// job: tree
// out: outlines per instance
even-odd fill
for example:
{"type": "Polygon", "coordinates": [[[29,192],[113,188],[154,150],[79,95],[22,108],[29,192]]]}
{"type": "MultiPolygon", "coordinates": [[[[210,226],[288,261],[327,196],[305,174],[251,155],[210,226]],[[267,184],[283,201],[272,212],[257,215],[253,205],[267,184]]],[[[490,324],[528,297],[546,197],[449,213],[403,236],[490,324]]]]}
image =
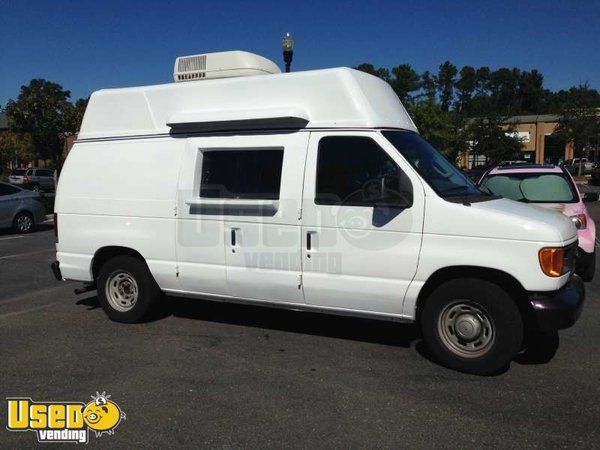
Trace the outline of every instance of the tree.
{"type": "Polygon", "coordinates": [[[515,130],[511,127],[505,124],[505,117],[493,115],[486,117],[480,117],[472,120],[467,127],[467,135],[472,144],[471,150],[473,154],[486,156],[491,164],[496,164],[504,160],[520,159],[522,146],[522,142],[512,134],[515,130]]]}
{"type": "Polygon", "coordinates": [[[495,113],[508,116],[519,112],[518,91],[519,81],[521,74],[519,69],[500,68],[490,74],[489,86],[491,107],[495,113]]]}
{"type": "Polygon", "coordinates": [[[535,70],[521,72],[518,84],[518,94],[520,98],[519,107],[520,113],[540,114],[542,111],[545,96],[545,92],[543,86],[543,76],[539,71],[535,70]]]}
{"type": "Polygon", "coordinates": [[[0,133],[0,167],[7,167],[8,163],[13,163],[18,164],[24,161],[30,161],[35,155],[31,136],[27,133],[18,133],[10,130],[0,133]]]}
{"type": "Polygon", "coordinates": [[[598,103],[596,97],[598,94],[595,90],[591,90],[586,83],[575,88],[571,88],[564,104],[555,134],[573,143],[576,156],[583,157],[585,149],[596,148],[600,148],[600,111],[596,106],[598,103]],[[591,91],[595,92],[596,96],[593,95],[591,91]]]}
{"type": "Polygon", "coordinates": [[[35,153],[41,158],[54,160],[58,165],[62,152],[63,145],[62,134],[65,130],[65,117],[71,107],[69,102],[70,92],[63,89],[59,84],[40,79],[34,79],[26,86],[22,86],[20,93],[16,101],[10,100],[7,105],[6,110],[11,130],[22,133],[30,133],[35,153]]]}
{"type": "Polygon", "coordinates": [[[419,89],[420,85],[420,78],[417,72],[408,64],[402,64],[391,69],[393,76],[390,84],[400,99],[406,107],[410,108],[413,100],[411,93],[419,89]]]}
{"type": "Polygon", "coordinates": [[[470,109],[471,101],[477,85],[477,74],[476,69],[470,66],[464,66],[460,72],[460,76],[456,84],[456,88],[458,92],[457,96],[456,111],[467,114],[470,109]]]}
{"type": "Polygon", "coordinates": [[[459,116],[441,109],[440,105],[429,101],[425,101],[417,104],[413,107],[412,114],[413,118],[421,136],[429,142],[437,149],[447,156],[450,160],[455,161],[460,154],[468,149],[466,138],[462,129],[462,124],[459,116]]]}
{"type": "Polygon", "coordinates": [[[80,129],[83,118],[89,100],[89,96],[88,98],[81,98],[76,101],[74,105],[69,102],[64,112],[63,121],[63,132],[71,134],[78,132],[80,129]]]}
{"type": "Polygon", "coordinates": [[[457,73],[457,68],[453,64],[447,61],[440,65],[437,80],[438,88],[440,96],[440,103],[443,111],[448,111],[453,99],[454,91],[455,77],[457,73]]]}
{"type": "Polygon", "coordinates": [[[420,97],[424,96],[427,101],[434,104],[436,97],[435,99],[437,87],[435,78],[429,71],[425,71],[421,76],[420,86],[422,93],[420,97]]]}
{"type": "Polygon", "coordinates": [[[354,68],[355,69],[374,75],[390,83],[391,79],[389,70],[386,68],[375,68],[372,64],[368,63],[364,63],[354,68]]]}

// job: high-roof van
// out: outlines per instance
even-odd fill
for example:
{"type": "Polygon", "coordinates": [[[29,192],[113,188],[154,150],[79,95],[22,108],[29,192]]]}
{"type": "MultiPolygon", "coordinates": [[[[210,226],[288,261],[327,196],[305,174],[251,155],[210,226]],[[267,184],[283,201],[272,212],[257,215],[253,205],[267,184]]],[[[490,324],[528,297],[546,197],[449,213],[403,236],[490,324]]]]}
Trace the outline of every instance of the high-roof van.
{"type": "Polygon", "coordinates": [[[417,128],[389,85],[378,78],[346,67],[282,74],[273,62],[247,52],[229,52],[177,58],[173,84],[97,91],[91,96],[77,141],[63,166],[56,197],[57,262],[52,265],[56,278],[86,282],[87,289],[97,289],[99,301],[112,321],[141,322],[166,294],[387,320],[419,323],[427,346],[442,365],[480,375],[501,370],[527,345],[528,338],[571,326],[582,312],[584,285],[573,273],[578,233],[572,222],[562,214],[486,194],[418,134],[417,128]]]}

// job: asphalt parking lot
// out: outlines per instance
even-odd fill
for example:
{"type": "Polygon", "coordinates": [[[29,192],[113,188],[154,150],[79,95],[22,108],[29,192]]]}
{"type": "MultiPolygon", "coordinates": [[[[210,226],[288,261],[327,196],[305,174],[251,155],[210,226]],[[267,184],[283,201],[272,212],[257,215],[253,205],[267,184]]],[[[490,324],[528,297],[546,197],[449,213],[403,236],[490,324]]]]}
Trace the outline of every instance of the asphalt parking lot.
{"type": "MultiPolygon", "coordinates": [[[[169,312],[155,321],[137,325],[111,323],[98,306],[94,292],[76,297],[72,290],[79,284],[54,281],[48,265],[54,258],[54,234],[48,226],[32,234],[23,236],[0,232],[0,397],[30,397],[36,400],[88,400],[95,391],[107,391],[127,415],[113,436],[90,437],[90,445],[173,447],[192,444],[222,448],[263,447],[420,447],[597,447],[600,437],[600,276],[587,285],[587,304],[577,325],[561,332],[558,350],[549,362],[536,364],[524,357],[513,362],[509,370],[493,377],[477,377],[450,371],[429,360],[415,326],[174,298],[169,298],[169,312]]],[[[0,447],[13,448],[35,445],[35,434],[0,430],[0,447]]],[[[600,202],[589,207],[596,220],[600,224],[600,202]]],[[[6,403],[2,404],[0,419],[6,425],[6,403]]]]}

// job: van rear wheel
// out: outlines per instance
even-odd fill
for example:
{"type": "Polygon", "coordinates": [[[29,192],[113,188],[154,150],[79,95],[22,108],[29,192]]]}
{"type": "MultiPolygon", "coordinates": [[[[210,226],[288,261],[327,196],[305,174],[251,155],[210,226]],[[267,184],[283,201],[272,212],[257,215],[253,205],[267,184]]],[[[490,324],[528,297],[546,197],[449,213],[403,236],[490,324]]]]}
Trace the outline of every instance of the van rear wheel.
{"type": "Polygon", "coordinates": [[[431,352],[443,365],[459,371],[483,375],[495,373],[506,367],[521,348],[523,336],[523,324],[520,312],[510,295],[496,284],[481,279],[455,279],[447,282],[437,287],[426,301],[421,316],[421,323],[424,339],[431,352]]]}
{"type": "Polygon", "coordinates": [[[134,323],[142,321],[152,312],[154,306],[163,295],[144,262],[137,258],[127,255],[111,258],[101,268],[97,280],[97,290],[100,303],[110,319],[118,322],[129,323],[134,323]]]}

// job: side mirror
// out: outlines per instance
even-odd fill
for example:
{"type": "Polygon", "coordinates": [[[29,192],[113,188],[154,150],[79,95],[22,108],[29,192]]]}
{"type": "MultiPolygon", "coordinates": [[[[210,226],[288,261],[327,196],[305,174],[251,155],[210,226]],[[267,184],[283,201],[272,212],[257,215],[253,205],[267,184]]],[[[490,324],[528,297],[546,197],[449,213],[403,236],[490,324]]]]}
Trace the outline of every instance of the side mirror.
{"type": "Polygon", "coordinates": [[[600,196],[600,194],[598,193],[586,192],[588,193],[585,193],[582,199],[583,202],[594,202],[599,200],[600,196]]]}

